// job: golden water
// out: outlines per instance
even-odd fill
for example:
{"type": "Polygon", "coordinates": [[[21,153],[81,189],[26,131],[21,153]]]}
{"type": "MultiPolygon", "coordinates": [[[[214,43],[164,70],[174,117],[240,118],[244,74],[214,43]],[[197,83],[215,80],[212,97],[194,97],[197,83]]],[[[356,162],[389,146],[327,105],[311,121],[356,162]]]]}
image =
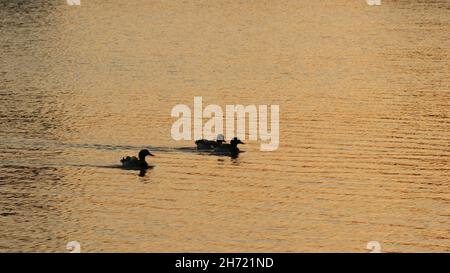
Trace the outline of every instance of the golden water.
{"type": "Polygon", "coordinates": [[[9,1],[0,0],[0,252],[25,251],[66,252],[67,241],[79,241],[83,252],[111,251],[178,252],[185,251],[232,252],[366,252],[367,241],[378,241],[385,252],[450,251],[450,90],[450,15],[450,2],[446,0],[425,1],[385,0],[381,6],[371,7],[363,0],[309,1],[305,0],[211,1],[81,0],[82,6],[68,6],[63,0],[9,1]],[[249,141],[238,159],[199,154],[183,147],[192,147],[194,143],[173,141],[169,132],[175,119],[170,116],[171,107],[181,103],[193,106],[193,96],[202,96],[204,104],[280,105],[280,148],[274,152],[260,152],[258,141],[249,141]],[[122,156],[135,153],[144,146],[156,154],[150,161],[157,166],[141,178],[136,172],[112,168],[122,156]]]}

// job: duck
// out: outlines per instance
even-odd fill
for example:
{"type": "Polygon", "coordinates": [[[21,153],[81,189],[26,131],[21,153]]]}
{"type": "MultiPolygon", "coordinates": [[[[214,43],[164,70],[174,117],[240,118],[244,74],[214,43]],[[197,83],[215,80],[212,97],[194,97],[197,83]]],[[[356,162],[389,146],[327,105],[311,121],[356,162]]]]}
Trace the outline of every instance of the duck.
{"type": "Polygon", "coordinates": [[[226,142],[223,135],[221,134],[219,134],[216,139],[216,141],[212,140],[208,140],[204,139],[196,140],[195,143],[196,145],[198,150],[213,150],[218,147],[222,146],[224,142],[226,142]]]}
{"type": "Polygon", "coordinates": [[[223,144],[220,146],[214,148],[214,152],[222,154],[225,154],[238,155],[240,151],[238,147],[236,146],[239,144],[246,144],[236,137],[234,137],[230,142],[230,144],[223,144]]]}
{"type": "Polygon", "coordinates": [[[138,153],[138,157],[134,156],[129,156],[123,157],[120,161],[122,164],[122,168],[126,169],[139,170],[145,170],[149,168],[149,166],[145,159],[147,155],[148,156],[154,156],[149,150],[145,149],[143,149],[138,153]]]}

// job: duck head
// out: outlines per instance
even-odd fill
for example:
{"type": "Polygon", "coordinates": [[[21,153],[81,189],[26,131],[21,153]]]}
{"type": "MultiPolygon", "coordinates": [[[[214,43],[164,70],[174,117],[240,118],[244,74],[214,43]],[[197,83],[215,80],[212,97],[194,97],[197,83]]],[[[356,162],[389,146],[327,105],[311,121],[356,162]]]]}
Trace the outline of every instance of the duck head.
{"type": "Polygon", "coordinates": [[[226,142],[223,134],[218,134],[220,135],[217,135],[216,141],[218,144],[222,144],[222,143],[226,142]]]}
{"type": "Polygon", "coordinates": [[[230,144],[234,145],[232,146],[237,146],[239,144],[246,144],[240,140],[236,137],[234,137],[230,142],[230,144]]]}
{"type": "Polygon", "coordinates": [[[150,152],[150,151],[146,149],[144,149],[140,151],[138,155],[139,159],[140,160],[141,160],[145,161],[145,157],[148,156],[155,156],[151,153],[150,152]]]}

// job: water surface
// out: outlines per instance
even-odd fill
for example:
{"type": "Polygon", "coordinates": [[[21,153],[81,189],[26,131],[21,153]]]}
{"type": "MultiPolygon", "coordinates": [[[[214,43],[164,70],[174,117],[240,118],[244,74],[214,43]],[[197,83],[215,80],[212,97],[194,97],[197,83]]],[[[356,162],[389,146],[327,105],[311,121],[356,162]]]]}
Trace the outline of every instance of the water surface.
{"type": "Polygon", "coordinates": [[[450,145],[450,75],[449,55],[450,49],[450,2],[445,0],[425,1],[383,1],[382,6],[370,7],[363,0],[311,1],[286,0],[236,1],[206,1],[84,0],[79,7],[69,6],[62,0],[0,1],[0,252],[24,251],[65,252],[67,241],[80,241],[83,252],[185,252],[364,252],[368,241],[379,241],[384,252],[425,252],[450,251],[450,145]],[[193,142],[175,142],[170,135],[172,106],[181,103],[193,106],[193,96],[202,96],[204,104],[280,105],[280,148],[274,152],[260,152],[258,141],[247,141],[242,155],[236,159],[199,154],[183,147],[193,147],[193,142]],[[137,172],[114,168],[122,156],[135,154],[142,148],[148,148],[157,155],[150,161],[157,166],[141,178],[137,172]]]}

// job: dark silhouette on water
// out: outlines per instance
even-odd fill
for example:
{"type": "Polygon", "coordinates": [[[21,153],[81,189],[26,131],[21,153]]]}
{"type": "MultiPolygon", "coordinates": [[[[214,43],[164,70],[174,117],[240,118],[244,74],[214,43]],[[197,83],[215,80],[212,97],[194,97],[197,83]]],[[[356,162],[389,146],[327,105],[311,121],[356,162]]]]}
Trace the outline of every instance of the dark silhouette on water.
{"type": "Polygon", "coordinates": [[[215,147],[214,152],[218,154],[225,155],[229,155],[233,158],[237,158],[240,152],[239,148],[238,147],[237,148],[238,144],[246,144],[240,140],[236,137],[234,137],[230,142],[230,144],[222,144],[221,146],[215,147]]]}
{"type": "Polygon", "coordinates": [[[219,134],[216,139],[216,141],[212,140],[208,140],[204,139],[196,140],[195,143],[197,147],[197,150],[212,150],[218,147],[222,146],[222,145],[225,141],[224,136],[221,134],[219,134]]]}
{"type": "Polygon", "coordinates": [[[132,156],[133,157],[128,156],[124,157],[120,161],[122,164],[122,168],[132,170],[139,170],[141,171],[146,170],[150,167],[149,166],[145,159],[147,155],[148,156],[155,156],[148,151],[150,150],[144,149],[139,152],[138,157],[132,156]]]}

